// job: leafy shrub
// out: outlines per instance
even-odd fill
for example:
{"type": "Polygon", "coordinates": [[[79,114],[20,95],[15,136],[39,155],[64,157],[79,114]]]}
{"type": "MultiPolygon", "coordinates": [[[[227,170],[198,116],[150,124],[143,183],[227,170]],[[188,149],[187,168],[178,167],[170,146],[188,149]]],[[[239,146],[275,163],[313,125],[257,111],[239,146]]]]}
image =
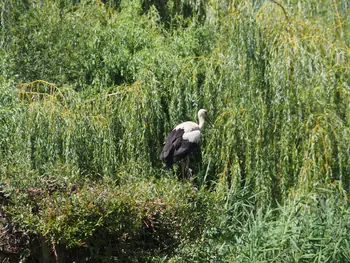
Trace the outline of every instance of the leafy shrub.
{"type": "MultiPolygon", "coordinates": [[[[200,236],[207,221],[209,222],[207,206],[212,203],[211,196],[206,190],[195,190],[190,183],[184,184],[173,179],[167,178],[161,180],[129,181],[119,186],[109,179],[98,184],[87,183],[82,186],[61,184],[44,177],[38,187],[19,188],[13,185],[10,196],[12,206],[5,206],[5,212],[14,224],[19,224],[25,232],[35,234],[38,238],[42,236],[52,248],[56,251],[58,258],[65,258],[70,250],[78,249],[92,260],[97,259],[132,260],[139,260],[143,257],[171,255],[175,249],[182,240],[194,240],[200,236]]],[[[48,258],[52,257],[49,253],[48,258]]]]}

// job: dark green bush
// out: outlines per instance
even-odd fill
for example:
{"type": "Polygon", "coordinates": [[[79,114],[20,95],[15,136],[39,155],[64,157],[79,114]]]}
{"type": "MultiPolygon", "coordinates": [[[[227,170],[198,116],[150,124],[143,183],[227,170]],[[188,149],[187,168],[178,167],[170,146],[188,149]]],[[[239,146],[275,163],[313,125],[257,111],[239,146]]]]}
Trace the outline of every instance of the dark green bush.
{"type": "MultiPolygon", "coordinates": [[[[70,251],[78,250],[91,260],[118,260],[130,262],[140,260],[144,257],[158,257],[171,255],[182,240],[195,240],[200,237],[206,222],[210,222],[208,206],[214,203],[210,193],[204,190],[197,191],[190,183],[184,184],[173,179],[131,181],[125,182],[120,186],[116,185],[114,181],[107,179],[98,184],[87,183],[81,186],[70,184],[61,184],[48,177],[41,179],[37,186],[24,188],[15,185],[7,189],[10,193],[11,206],[5,206],[4,211],[13,224],[18,224],[29,234],[35,234],[35,241],[44,238],[57,253],[59,258],[66,258],[70,251]]],[[[53,255],[46,255],[47,260],[53,260],[53,255]]],[[[38,255],[28,255],[28,260],[38,255]]]]}

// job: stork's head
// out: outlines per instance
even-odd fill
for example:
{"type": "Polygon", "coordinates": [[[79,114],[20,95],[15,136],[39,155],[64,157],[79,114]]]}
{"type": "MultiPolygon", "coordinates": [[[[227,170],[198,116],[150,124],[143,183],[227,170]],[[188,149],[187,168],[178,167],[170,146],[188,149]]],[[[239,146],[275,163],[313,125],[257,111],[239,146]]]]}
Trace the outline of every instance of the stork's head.
{"type": "Polygon", "coordinates": [[[203,125],[205,123],[203,122],[207,120],[209,124],[211,124],[212,125],[208,115],[208,111],[204,109],[200,109],[198,113],[199,125],[201,128],[203,125]]]}
{"type": "Polygon", "coordinates": [[[200,109],[198,112],[198,118],[204,118],[205,119],[208,115],[208,114],[207,110],[203,109],[200,109]]]}

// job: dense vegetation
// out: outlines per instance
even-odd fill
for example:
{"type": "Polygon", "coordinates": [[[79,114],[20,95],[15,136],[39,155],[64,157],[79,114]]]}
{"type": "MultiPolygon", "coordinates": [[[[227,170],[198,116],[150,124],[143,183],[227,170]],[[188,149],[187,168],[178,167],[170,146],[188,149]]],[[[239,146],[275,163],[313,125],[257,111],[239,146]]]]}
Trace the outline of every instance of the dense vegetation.
{"type": "Polygon", "coordinates": [[[168,0],[2,0],[0,4],[0,177],[0,262],[161,262],[350,262],[350,216],[349,201],[350,181],[350,75],[349,67],[350,21],[348,0],[303,1],[299,0],[268,1],[168,0]],[[215,122],[214,127],[205,127],[202,139],[201,156],[194,156],[191,165],[195,174],[189,182],[178,181],[179,167],[167,173],[158,158],[165,136],[176,123],[195,118],[199,108],[207,108],[215,122]]]}

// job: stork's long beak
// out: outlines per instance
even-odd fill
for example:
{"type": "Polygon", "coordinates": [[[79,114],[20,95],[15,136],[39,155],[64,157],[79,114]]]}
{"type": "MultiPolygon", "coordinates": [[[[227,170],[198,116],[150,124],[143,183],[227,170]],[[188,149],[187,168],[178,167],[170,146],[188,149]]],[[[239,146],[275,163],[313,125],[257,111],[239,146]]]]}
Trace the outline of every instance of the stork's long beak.
{"type": "Polygon", "coordinates": [[[210,126],[213,127],[214,126],[212,121],[210,117],[208,116],[207,115],[206,119],[210,126]]]}

